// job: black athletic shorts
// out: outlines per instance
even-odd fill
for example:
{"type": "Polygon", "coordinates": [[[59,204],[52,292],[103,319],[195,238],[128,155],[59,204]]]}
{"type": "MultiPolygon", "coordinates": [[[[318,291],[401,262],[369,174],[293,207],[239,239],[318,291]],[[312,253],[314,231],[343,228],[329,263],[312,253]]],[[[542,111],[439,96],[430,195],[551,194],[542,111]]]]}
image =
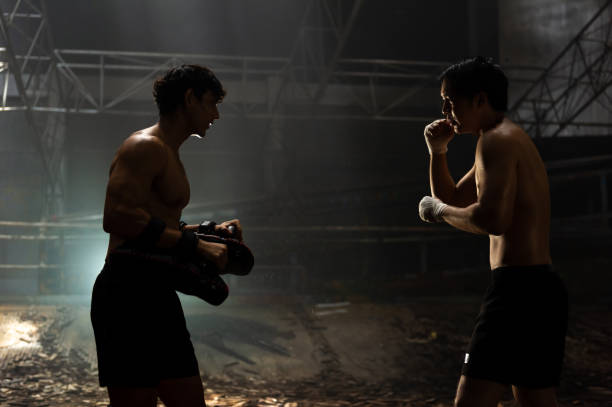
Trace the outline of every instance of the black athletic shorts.
{"type": "Polygon", "coordinates": [[[91,308],[91,317],[96,343],[100,386],[156,387],[161,379],[199,376],[199,370],[180,301],[175,291],[167,282],[167,273],[172,271],[168,265],[150,260],[111,254],[95,282],[93,290],[91,308]]]}
{"type": "Polygon", "coordinates": [[[519,267],[502,267],[493,270],[490,284],[486,292],[464,360],[462,374],[469,377],[489,380],[505,384],[535,388],[557,387],[559,383],[564,353],[565,337],[567,329],[568,301],[566,288],[559,276],[549,265],[538,265],[519,267]]]}

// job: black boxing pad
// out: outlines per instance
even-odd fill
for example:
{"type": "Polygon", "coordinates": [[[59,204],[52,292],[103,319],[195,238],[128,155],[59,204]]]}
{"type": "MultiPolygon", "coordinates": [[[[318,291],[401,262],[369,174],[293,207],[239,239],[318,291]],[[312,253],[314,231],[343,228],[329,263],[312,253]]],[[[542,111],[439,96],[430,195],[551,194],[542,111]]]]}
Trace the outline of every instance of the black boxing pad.
{"type": "MultiPolygon", "coordinates": [[[[145,262],[153,262],[165,267],[158,268],[163,270],[163,281],[168,283],[173,289],[182,293],[198,297],[212,305],[218,306],[225,301],[229,294],[229,288],[216,269],[207,263],[202,264],[197,262],[181,260],[171,253],[147,252],[132,248],[126,245],[122,245],[111,252],[109,258],[111,261],[122,257],[134,260],[141,260],[145,262]]],[[[143,286],[146,286],[146,282],[143,282],[143,286]]]]}
{"type": "MultiPolygon", "coordinates": [[[[226,244],[228,251],[228,263],[226,269],[221,272],[217,270],[218,274],[226,274],[245,275],[249,274],[254,265],[254,257],[250,249],[242,242],[236,239],[217,235],[196,233],[196,236],[200,239],[210,242],[222,244],[226,244]]],[[[206,263],[206,266],[216,267],[210,263],[206,263]]]]}
{"type": "Polygon", "coordinates": [[[186,263],[179,267],[183,270],[172,277],[174,289],[188,295],[192,295],[202,299],[212,305],[218,306],[225,301],[229,294],[229,287],[219,275],[217,271],[212,269],[208,264],[186,263]]]}

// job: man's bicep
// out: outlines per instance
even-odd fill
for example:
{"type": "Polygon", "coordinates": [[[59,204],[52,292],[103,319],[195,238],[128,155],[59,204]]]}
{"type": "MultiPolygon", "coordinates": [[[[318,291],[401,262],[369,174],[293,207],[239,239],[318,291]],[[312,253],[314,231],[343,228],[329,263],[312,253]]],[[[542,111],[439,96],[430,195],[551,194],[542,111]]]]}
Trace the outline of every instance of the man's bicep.
{"type": "Polygon", "coordinates": [[[134,171],[118,162],[109,178],[107,189],[107,197],[112,204],[112,207],[139,207],[144,205],[150,198],[154,176],[149,173],[141,171],[134,171]]]}
{"type": "Polygon", "coordinates": [[[475,175],[475,166],[473,166],[456,185],[455,193],[454,206],[462,207],[466,207],[476,202],[478,198],[477,197],[477,193],[475,175]]]}
{"type": "Polygon", "coordinates": [[[480,191],[478,199],[479,205],[488,213],[493,217],[494,224],[499,228],[504,229],[508,227],[512,219],[516,194],[517,176],[517,158],[513,151],[513,147],[509,142],[492,140],[482,146],[481,157],[482,167],[478,169],[478,175],[480,191]]]}
{"type": "Polygon", "coordinates": [[[130,145],[122,147],[109,178],[107,189],[107,206],[106,211],[124,211],[137,210],[147,206],[152,193],[152,186],[155,179],[160,173],[165,164],[162,152],[155,146],[143,146],[141,142],[139,146],[130,145]]]}

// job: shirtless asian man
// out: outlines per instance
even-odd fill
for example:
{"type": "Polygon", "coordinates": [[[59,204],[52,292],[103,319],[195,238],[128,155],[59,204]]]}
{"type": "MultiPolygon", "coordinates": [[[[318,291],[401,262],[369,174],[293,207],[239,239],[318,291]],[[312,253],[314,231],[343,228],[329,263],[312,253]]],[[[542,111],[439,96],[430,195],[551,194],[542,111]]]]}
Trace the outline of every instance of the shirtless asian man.
{"type": "Polygon", "coordinates": [[[549,246],[550,208],[549,186],[545,167],[533,142],[522,129],[506,117],[508,81],[501,69],[485,58],[477,57],[452,65],[441,76],[442,118],[425,127],[425,139],[430,152],[430,184],[432,196],[423,197],[419,205],[419,215],[426,222],[445,222],[460,230],[489,236],[492,277],[483,302],[464,361],[455,400],[455,406],[496,406],[506,388],[511,384],[515,398],[524,406],[557,406],[555,388],[559,384],[567,325],[567,294],[564,284],[553,269],[549,246]],[[447,145],[454,134],[471,133],[477,137],[474,166],[456,185],[452,178],[447,165],[447,145]]]}
{"type": "MultiPolygon", "coordinates": [[[[150,256],[128,258],[117,255],[118,248],[135,248],[146,254],[164,253],[211,262],[223,271],[228,261],[226,245],[199,240],[193,232],[197,225],[179,225],[182,210],[190,200],[190,188],[179,154],[179,147],[192,133],[204,137],[211,124],[220,117],[217,106],[225,94],[222,85],[209,69],[195,65],[183,65],[171,69],[154,84],[154,95],[161,116],[154,126],[136,132],[126,139],[117,152],[111,166],[105,202],[103,225],[110,238],[106,262],[94,285],[91,312],[97,348],[100,386],[107,386],[112,407],[155,407],[158,397],[169,407],[205,406],[203,388],[195,355],[179,299],[167,276],[173,272],[172,266],[154,261],[150,256]]],[[[233,229],[233,236],[242,240],[242,229],[238,220],[231,220],[216,226],[219,233],[233,229]]]]}

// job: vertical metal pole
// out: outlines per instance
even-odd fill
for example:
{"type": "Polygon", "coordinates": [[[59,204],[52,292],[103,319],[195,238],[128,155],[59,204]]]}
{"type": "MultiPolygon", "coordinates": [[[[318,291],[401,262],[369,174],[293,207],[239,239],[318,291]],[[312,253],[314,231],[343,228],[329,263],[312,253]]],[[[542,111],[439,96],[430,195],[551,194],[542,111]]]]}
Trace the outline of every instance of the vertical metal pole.
{"type": "Polygon", "coordinates": [[[99,76],[100,74],[99,83],[99,105],[97,109],[102,110],[104,106],[104,83],[105,79],[104,74],[104,55],[100,55],[100,61],[99,76]]]}
{"type": "Polygon", "coordinates": [[[607,173],[602,173],[600,176],[600,182],[601,204],[601,211],[602,221],[605,229],[609,228],[608,217],[608,202],[607,179],[607,173]]]}
{"type": "MultiPolygon", "coordinates": [[[[46,240],[41,238],[39,241],[38,249],[39,253],[39,267],[37,270],[38,294],[50,294],[50,288],[48,284],[48,275],[46,275],[46,271],[49,271],[44,267],[47,263],[47,244],[46,240]]],[[[42,236],[46,235],[46,226],[39,227],[39,234],[42,238],[42,236]]],[[[41,221],[46,223],[47,219],[43,218],[42,217],[41,221]]],[[[47,192],[45,187],[44,193],[47,192]]]]}
{"type": "Polygon", "coordinates": [[[8,66],[5,66],[5,71],[4,85],[2,95],[2,107],[6,107],[7,96],[8,94],[9,74],[9,70],[8,66]]]}

